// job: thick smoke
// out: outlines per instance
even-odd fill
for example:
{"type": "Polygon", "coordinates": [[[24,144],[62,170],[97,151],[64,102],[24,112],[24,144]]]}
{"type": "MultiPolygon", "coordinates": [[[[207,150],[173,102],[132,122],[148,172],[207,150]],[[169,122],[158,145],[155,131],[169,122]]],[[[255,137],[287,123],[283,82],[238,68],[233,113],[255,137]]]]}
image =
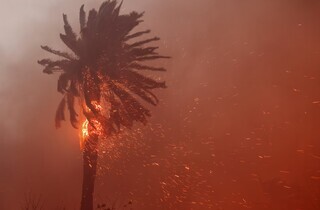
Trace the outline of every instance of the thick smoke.
{"type": "MultiPolygon", "coordinates": [[[[132,200],[133,209],[147,210],[152,209],[224,209],[301,209],[312,210],[319,209],[320,165],[319,125],[320,121],[320,58],[320,5],[319,1],[287,0],[268,1],[258,0],[203,0],[199,1],[183,0],[125,0],[123,4],[123,14],[134,10],[146,12],[141,28],[151,29],[153,34],[161,37],[159,52],[174,57],[168,61],[160,61],[169,71],[158,75],[167,81],[168,89],[157,92],[162,103],[152,110],[153,116],[148,127],[138,126],[118,141],[113,139],[102,148],[101,167],[96,185],[96,202],[123,205],[132,200]],[[103,154],[105,147],[110,149],[103,154]]],[[[74,29],[78,29],[78,11],[83,2],[87,10],[98,6],[102,1],[77,1],[3,0],[0,9],[1,28],[0,43],[0,142],[0,209],[19,209],[27,197],[40,197],[47,209],[57,209],[64,206],[68,209],[79,208],[82,173],[78,134],[67,122],[57,131],[54,127],[54,113],[61,97],[56,90],[56,77],[43,74],[36,60],[49,56],[40,49],[40,45],[46,44],[58,49],[65,49],[58,37],[63,28],[62,14],[66,12],[74,29]]]]}

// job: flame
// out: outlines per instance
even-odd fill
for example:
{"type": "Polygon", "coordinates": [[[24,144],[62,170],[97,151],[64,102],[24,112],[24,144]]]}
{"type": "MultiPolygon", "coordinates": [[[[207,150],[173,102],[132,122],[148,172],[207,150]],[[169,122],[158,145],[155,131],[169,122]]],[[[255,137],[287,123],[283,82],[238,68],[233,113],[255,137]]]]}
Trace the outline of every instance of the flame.
{"type": "Polygon", "coordinates": [[[96,109],[99,111],[103,110],[102,109],[102,107],[97,101],[93,101],[91,102],[92,104],[95,108],[96,109]]]}
{"type": "Polygon", "coordinates": [[[82,133],[80,140],[80,147],[82,150],[83,146],[83,145],[86,139],[87,139],[89,135],[88,124],[89,126],[89,121],[86,119],[83,123],[81,129],[81,135],[82,133]]]}
{"type": "Polygon", "coordinates": [[[82,125],[82,134],[83,138],[85,138],[89,136],[88,125],[89,123],[90,122],[86,119],[82,125]]]}
{"type": "MultiPolygon", "coordinates": [[[[103,130],[103,128],[101,124],[98,120],[93,119],[89,124],[89,119],[86,119],[82,124],[81,129],[80,144],[80,148],[83,149],[84,142],[87,140],[89,136],[93,134],[100,135],[102,134],[103,130]],[[90,126],[90,123],[92,123],[92,126],[90,126]]],[[[102,110],[102,106],[96,101],[91,101],[92,105],[94,106],[96,110],[100,111],[102,110]]],[[[89,107],[85,106],[86,111],[88,112],[92,112],[89,107]]]]}

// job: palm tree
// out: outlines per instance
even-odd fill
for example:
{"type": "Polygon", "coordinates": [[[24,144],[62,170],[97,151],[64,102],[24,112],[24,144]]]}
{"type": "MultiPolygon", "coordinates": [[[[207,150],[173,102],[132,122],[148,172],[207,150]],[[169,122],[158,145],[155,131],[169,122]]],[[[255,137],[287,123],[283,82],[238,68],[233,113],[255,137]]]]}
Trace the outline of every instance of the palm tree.
{"type": "Polygon", "coordinates": [[[58,51],[46,46],[41,46],[41,49],[62,57],[58,60],[43,59],[37,62],[45,67],[43,72],[49,74],[60,72],[57,90],[64,95],[57,109],[55,119],[56,127],[60,127],[60,122],[65,120],[65,109],[69,109],[71,125],[75,128],[79,128],[79,118],[77,111],[77,103],[86,119],[84,123],[83,162],[83,178],[81,210],[93,210],[93,200],[94,184],[98,155],[97,148],[99,140],[116,134],[124,128],[131,128],[135,121],[145,124],[150,116],[150,111],[142,105],[140,100],[156,106],[159,101],[152,91],[157,88],[166,88],[166,83],[143,75],[144,70],[155,71],[165,71],[165,69],[142,64],[141,62],[170,57],[159,55],[156,51],[157,47],[146,47],[150,42],[159,41],[158,37],[136,41],[131,40],[151,32],[148,30],[130,33],[142,20],[143,13],[132,12],[126,15],[119,14],[122,3],[118,4],[116,0],[108,0],[101,5],[98,11],[91,9],[87,18],[83,4],[80,9],[80,36],[76,35],[69,23],[66,15],[63,16],[65,34],[60,34],[60,38],[72,53],[58,51]]]}

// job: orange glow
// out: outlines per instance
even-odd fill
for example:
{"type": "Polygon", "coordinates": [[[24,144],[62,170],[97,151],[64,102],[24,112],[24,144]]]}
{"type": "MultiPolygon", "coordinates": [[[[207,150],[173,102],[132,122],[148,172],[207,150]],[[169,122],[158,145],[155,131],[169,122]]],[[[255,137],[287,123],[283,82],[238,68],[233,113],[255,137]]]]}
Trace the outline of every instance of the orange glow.
{"type": "Polygon", "coordinates": [[[83,144],[89,135],[88,127],[89,123],[90,122],[86,119],[83,123],[81,129],[81,135],[82,133],[80,140],[80,146],[81,150],[83,148],[83,144]]]}
{"type": "MultiPolygon", "coordinates": [[[[83,149],[84,142],[87,140],[91,133],[92,134],[101,135],[103,128],[102,130],[102,126],[100,122],[94,119],[89,123],[89,121],[87,118],[82,124],[81,128],[80,141],[80,148],[83,149]],[[89,132],[89,127],[90,123],[92,126],[90,126],[90,130],[89,132]]],[[[103,110],[102,109],[102,106],[96,101],[92,101],[92,105],[99,111],[103,110]]],[[[90,108],[86,106],[85,107],[86,111],[88,112],[92,112],[90,108]]]]}
{"type": "Polygon", "coordinates": [[[100,111],[101,111],[102,107],[97,101],[92,101],[92,104],[95,108],[96,109],[100,111]]]}
{"type": "Polygon", "coordinates": [[[84,123],[82,125],[82,134],[83,138],[85,138],[89,136],[88,130],[88,126],[89,122],[86,118],[86,122],[85,120],[84,123]]]}

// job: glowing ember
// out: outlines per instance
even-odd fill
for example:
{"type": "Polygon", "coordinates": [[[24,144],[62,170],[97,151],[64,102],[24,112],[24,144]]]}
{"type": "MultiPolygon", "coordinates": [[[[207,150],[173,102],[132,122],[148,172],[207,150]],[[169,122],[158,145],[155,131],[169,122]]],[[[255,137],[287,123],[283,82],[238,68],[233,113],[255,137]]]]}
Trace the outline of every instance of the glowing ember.
{"type": "Polygon", "coordinates": [[[95,108],[96,109],[100,111],[102,110],[102,106],[96,101],[92,101],[92,104],[95,108]]]}
{"type": "Polygon", "coordinates": [[[86,140],[89,135],[88,127],[89,123],[90,122],[86,119],[83,123],[81,129],[82,135],[80,139],[80,146],[81,150],[83,148],[83,144],[85,140],[86,140]]]}
{"type": "Polygon", "coordinates": [[[89,122],[86,118],[86,120],[82,125],[82,134],[83,138],[85,138],[89,136],[88,130],[88,126],[89,122]]]}
{"type": "MultiPolygon", "coordinates": [[[[88,139],[89,135],[89,122],[87,118],[83,123],[81,127],[81,130],[80,147],[82,150],[84,142],[88,139]]],[[[92,120],[91,122],[93,126],[90,127],[90,134],[94,134],[101,135],[102,129],[101,123],[96,120],[92,120]]],[[[102,110],[102,106],[96,101],[92,101],[92,104],[96,110],[100,111],[102,110]]],[[[83,106],[86,108],[84,108],[87,112],[92,113],[91,109],[85,105],[83,106]]]]}

